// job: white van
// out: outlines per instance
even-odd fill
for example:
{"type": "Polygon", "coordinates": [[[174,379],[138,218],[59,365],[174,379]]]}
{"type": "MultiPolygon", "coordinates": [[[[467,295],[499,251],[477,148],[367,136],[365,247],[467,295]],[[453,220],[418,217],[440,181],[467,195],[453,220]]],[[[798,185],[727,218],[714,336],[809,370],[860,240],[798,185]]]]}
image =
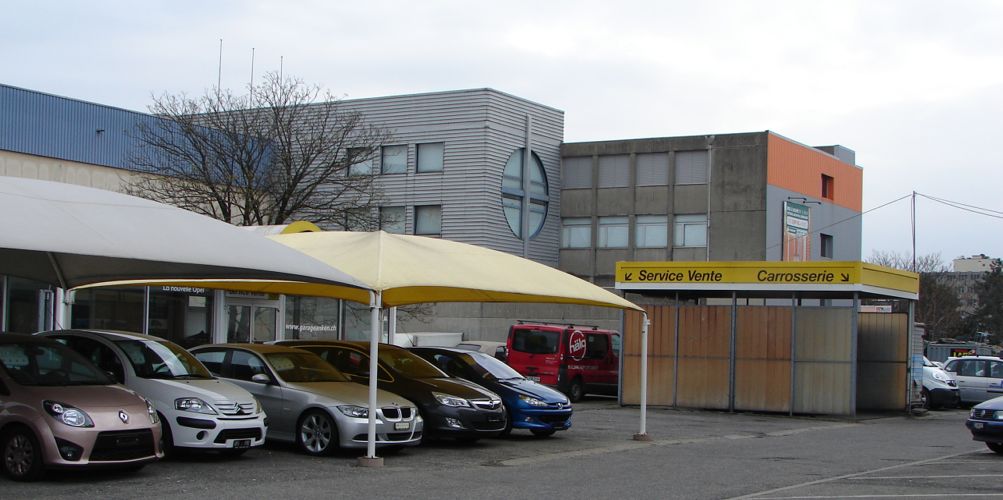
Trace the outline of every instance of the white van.
{"type": "Polygon", "coordinates": [[[226,455],[240,455],[250,448],[263,445],[266,435],[266,417],[256,399],[247,391],[234,384],[215,378],[204,365],[191,354],[176,344],[157,337],[114,331],[92,330],[60,330],[39,334],[68,346],[114,377],[120,383],[151,400],[160,416],[165,452],[174,447],[217,450],[226,455]]]}
{"type": "Polygon", "coordinates": [[[962,402],[972,404],[1003,396],[1003,359],[993,356],[968,356],[957,358],[948,358],[944,369],[957,379],[960,391],[960,398],[962,402]]]}
{"type": "Polygon", "coordinates": [[[924,356],[922,399],[924,408],[954,407],[958,405],[959,401],[959,390],[958,385],[953,375],[947,372],[924,356]]]}

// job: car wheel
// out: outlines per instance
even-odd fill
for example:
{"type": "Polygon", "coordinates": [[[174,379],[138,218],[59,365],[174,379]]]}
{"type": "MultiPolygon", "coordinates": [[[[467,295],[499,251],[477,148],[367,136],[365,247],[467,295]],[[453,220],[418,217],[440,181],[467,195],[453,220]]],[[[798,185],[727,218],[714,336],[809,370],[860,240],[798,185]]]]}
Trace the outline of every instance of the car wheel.
{"type": "Polygon", "coordinates": [[[15,427],[4,434],[0,440],[0,451],[2,451],[2,466],[5,473],[12,479],[16,481],[33,481],[41,478],[44,472],[42,461],[41,448],[33,433],[25,427],[15,427]]]}
{"type": "Polygon", "coordinates": [[[553,435],[557,431],[553,429],[530,429],[533,435],[538,438],[545,438],[553,435]]]}
{"type": "Polygon", "coordinates": [[[986,442],[987,447],[994,452],[998,454],[1003,454],[1003,443],[996,443],[986,442]]]}
{"type": "Polygon", "coordinates": [[[164,415],[158,412],[162,432],[161,447],[165,457],[170,457],[176,455],[177,451],[174,445],[173,439],[173,435],[171,431],[170,426],[164,415]]]}
{"type": "Polygon", "coordinates": [[[577,402],[581,400],[584,396],[584,386],[581,379],[576,377],[571,383],[568,392],[568,396],[571,402],[577,402]]]}
{"type": "Polygon", "coordinates": [[[306,454],[317,456],[330,454],[337,446],[337,430],[332,417],[324,411],[312,410],[305,413],[301,418],[297,427],[297,443],[306,454]]]}
{"type": "Polygon", "coordinates": [[[921,399],[922,407],[927,410],[931,409],[930,396],[929,392],[925,387],[921,391],[921,399]]]}

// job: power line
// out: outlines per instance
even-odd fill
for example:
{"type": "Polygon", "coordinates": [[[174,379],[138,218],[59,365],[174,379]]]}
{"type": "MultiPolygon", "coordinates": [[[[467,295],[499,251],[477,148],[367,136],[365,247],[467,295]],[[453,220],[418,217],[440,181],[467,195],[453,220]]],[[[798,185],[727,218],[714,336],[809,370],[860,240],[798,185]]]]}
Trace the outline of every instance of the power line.
{"type": "MultiPolygon", "coordinates": [[[[866,214],[877,210],[906,199],[912,197],[912,193],[910,193],[894,200],[887,202],[875,207],[862,212],[832,223],[828,225],[809,231],[809,234],[815,234],[821,231],[857,218],[859,218],[866,214]]],[[[782,246],[783,242],[776,244],[766,248],[769,250],[782,246]]]]}
{"type": "Polygon", "coordinates": [[[1003,212],[949,200],[939,198],[919,193],[916,194],[932,201],[956,208],[962,210],[977,214],[1000,219],[1003,219],[1003,212]]]}

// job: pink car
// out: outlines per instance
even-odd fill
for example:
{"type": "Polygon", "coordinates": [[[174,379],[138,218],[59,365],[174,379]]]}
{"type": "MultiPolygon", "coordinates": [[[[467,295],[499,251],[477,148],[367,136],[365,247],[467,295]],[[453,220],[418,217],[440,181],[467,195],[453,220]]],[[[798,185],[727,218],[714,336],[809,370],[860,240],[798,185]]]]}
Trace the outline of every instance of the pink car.
{"type": "Polygon", "coordinates": [[[151,403],[132,391],[114,382],[111,377],[71,350],[49,339],[13,334],[0,334],[0,468],[12,479],[22,481],[38,480],[47,468],[64,468],[110,466],[137,470],[161,457],[161,432],[157,415],[151,403]]]}

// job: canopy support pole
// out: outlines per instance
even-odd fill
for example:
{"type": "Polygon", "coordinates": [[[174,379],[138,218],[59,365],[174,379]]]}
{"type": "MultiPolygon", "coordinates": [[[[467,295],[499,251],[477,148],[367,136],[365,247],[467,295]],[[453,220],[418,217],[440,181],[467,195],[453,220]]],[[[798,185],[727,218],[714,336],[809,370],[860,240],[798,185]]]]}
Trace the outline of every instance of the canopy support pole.
{"type": "Polygon", "coordinates": [[[650,441],[651,437],[646,432],[647,391],[648,365],[648,332],[650,323],[647,312],[643,312],[641,328],[640,379],[640,428],[638,433],[633,436],[633,439],[639,441],[650,441]]]}
{"type": "Polygon", "coordinates": [[[376,429],[377,390],[378,368],[377,364],[381,325],[380,318],[381,313],[382,295],[380,291],[370,291],[371,333],[370,337],[368,403],[368,423],[367,456],[358,458],[358,465],[368,467],[383,467],[383,459],[375,455],[376,429]]]}

